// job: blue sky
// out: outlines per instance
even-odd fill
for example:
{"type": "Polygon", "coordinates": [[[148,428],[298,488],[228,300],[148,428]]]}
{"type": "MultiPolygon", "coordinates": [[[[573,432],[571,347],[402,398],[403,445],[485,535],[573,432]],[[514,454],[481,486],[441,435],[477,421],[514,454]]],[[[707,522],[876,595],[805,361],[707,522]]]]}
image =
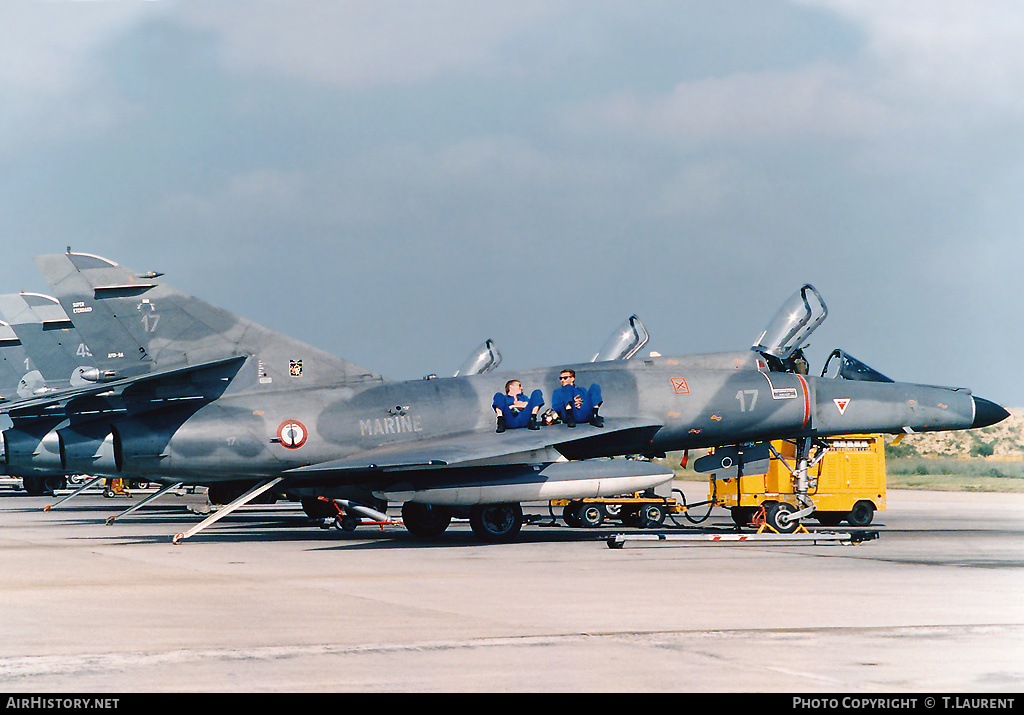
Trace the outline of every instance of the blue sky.
{"type": "Polygon", "coordinates": [[[1014,359],[1022,353],[1024,240],[1024,5],[1015,0],[704,0],[488,0],[242,1],[10,0],[0,5],[0,291],[47,291],[30,257],[73,247],[143,271],[162,270],[168,283],[396,379],[451,374],[485,337],[496,341],[508,370],[590,359],[617,324],[636,312],[652,335],[649,347],[666,354],[747,349],[786,297],[807,281],[822,292],[831,314],[811,340],[812,370],[839,346],[896,380],[963,386],[1007,406],[1024,406],[1024,384],[1014,359]]]}

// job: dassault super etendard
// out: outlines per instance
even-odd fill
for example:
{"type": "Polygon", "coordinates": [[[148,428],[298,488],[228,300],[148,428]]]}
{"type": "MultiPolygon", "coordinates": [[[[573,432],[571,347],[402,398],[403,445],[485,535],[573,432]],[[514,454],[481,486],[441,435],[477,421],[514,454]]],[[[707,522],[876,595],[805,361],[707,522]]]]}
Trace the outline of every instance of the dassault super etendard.
{"type": "MultiPolygon", "coordinates": [[[[387,503],[401,503],[404,524],[413,534],[437,536],[446,529],[453,514],[468,513],[475,534],[487,541],[513,540],[523,523],[521,501],[619,495],[670,481],[673,470],[649,461],[608,457],[663,455],[666,451],[713,447],[777,439],[794,439],[798,447],[794,478],[799,494],[819,438],[854,433],[890,433],[969,429],[993,424],[1009,415],[1003,408],[964,389],[895,382],[839,350],[819,377],[810,375],[800,347],[828,313],[816,289],[805,284],[786,303],[750,349],[738,352],[626,359],[635,349],[590,362],[502,373],[486,368],[462,371],[454,377],[394,381],[173,289],[153,273],[140,274],[99,256],[70,252],[36,257],[36,263],[90,350],[76,370],[78,386],[1,405],[14,425],[3,433],[6,461],[11,468],[139,478],[162,483],[207,485],[234,508],[272,489],[301,497],[311,515],[325,496],[350,515],[379,515],[387,503]],[[551,425],[534,413],[518,423],[518,409],[536,409],[538,400],[564,414],[551,425]],[[586,401],[588,413],[575,416],[571,408],[586,401]]],[[[775,516],[782,525],[810,513],[808,509],[790,508],[775,516]]]]}

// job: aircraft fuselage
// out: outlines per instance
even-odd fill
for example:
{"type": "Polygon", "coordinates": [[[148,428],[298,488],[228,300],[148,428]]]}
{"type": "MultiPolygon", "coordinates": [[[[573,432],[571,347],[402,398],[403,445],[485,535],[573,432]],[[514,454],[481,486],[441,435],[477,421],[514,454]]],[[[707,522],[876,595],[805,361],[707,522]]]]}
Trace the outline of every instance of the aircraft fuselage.
{"type": "MultiPolygon", "coordinates": [[[[360,388],[275,389],[261,392],[258,386],[233,394],[229,390],[220,399],[194,410],[136,415],[115,426],[118,470],[134,474],[214,480],[266,476],[406,442],[477,435],[499,448],[519,429],[496,435],[492,398],[511,377],[520,380],[527,392],[541,388],[548,404],[561,367],[501,374],[381,383],[360,388]]],[[[944,430],[971,427],[975,419],[975,402],[968,391],[901,383],[871,383],[738,368],[689,367],[690,358],[661,358],[613,363],[573,364],[580,387],[599,383],[604,397],[601,413],[608,422],[604,430],[583,424],[572,429],[563,424],[549,425],[534,433],[555,444],[559,452],[573,459],[628,454],[654,455],[673,450],[718,446],[759,440],[857,433],[944,430]],[[619,419],[661,426],[648,430],[616,430],[619,419]]]]}

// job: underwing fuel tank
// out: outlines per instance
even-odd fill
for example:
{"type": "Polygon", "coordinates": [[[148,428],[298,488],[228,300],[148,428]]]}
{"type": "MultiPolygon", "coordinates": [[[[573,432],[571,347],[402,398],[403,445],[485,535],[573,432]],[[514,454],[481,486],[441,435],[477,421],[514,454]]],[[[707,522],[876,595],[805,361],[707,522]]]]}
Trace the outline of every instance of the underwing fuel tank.
{"type": "Polygon", "coordinates": [[[477,469],[478,479],[469,481],[463,474],[457,477],[457,483],[444,485],[444,475],[437,471],[425,471],[416,476],[403,475],[408,481],[394,485],[375,494],[390,501],[409,501],[434,505],[458,506],[486,503],[505,503],[614,496],[653,488],[674,478],[674,470],[648,461],[624,459],[611,459],[580,462],[558,462],[542,468],[520,467],[477,469]]]}

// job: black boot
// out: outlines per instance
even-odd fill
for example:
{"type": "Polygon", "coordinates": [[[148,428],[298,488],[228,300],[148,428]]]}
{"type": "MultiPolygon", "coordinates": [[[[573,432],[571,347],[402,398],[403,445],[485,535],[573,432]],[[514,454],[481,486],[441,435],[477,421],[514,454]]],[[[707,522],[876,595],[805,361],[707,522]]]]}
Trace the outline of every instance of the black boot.
{"type": "Polygon", "coordinates": [[[591,417],[590,421],[589,421],[592,426],[599,428],[604,428],[604,421],[602,417],[595,410],[591,417]]]}
{"type": "Polygon", "coordinates": [[[566,426],[573,429],[576,425],[574,414],[571,406],[567,406],[565,416],[565,420],[566,426]]]}
{"type": "Polygon", "coordinates": [[[535,413],[531,415],[527,427],[531,430],[540,430],[540,426],[538,423],[537,416],[535,413]]]}
{"type": "Polygon", "coordinates": [[[502,415],[497,416],[497,422],[496,433],[503,433],[506,429],[506,420],[503,414],[502,415]]]}

